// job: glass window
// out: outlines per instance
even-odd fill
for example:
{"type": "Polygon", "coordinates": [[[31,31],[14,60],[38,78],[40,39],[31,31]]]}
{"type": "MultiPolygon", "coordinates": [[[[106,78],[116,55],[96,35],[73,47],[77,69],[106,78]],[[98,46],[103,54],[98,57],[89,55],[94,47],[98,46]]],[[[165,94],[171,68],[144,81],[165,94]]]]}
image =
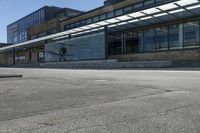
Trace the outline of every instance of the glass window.
{"type": "Polygon", "coordinates": [[[57,32],[57,29],[55,27],[54,29],[48,30],[47,33],[48,35],[53,34],[57,32]]]}
{"type": "Polygon", "coordinates": [[[139,31],[138,34],[138,46],[139,44],[138,48],[139,46],[139,52],[143,52],[143,31],[139,31]]]}
{"type": "Polygon", "coordinates": [[[119,10],[115,10],[115,16],[118,16],[123,14],[123,9],[117,9],[119,10]]]}
{"type": "Polygon", "coordinates": [[[95,22],[99,21],[99,17],[97,16],[95,17],[93,17],[93,22],[95,22]]]}
{"type": "Polygon", "coordinates": [[[127,6],[129,7],[124,8],[124,12],[127,13],[133,12],[132,11],[133,7],[131,6],[127,6]]]}
{"type": "Polygon", "coordinates": [[[76,22],[78,23],[75,23],[75,27],[79,27],[80,26],[80,22],[76,22]]]}
{"type": "Polygon", "coordinates": [[[114,17],[114,12],[111,12],[107,13],[107,18],[111,18],[114,17]]]}
{"type": "Polygon", "coordinates": [[[143,3],[138,3],[134,5],[133,8],[135,11],[138,10],[142,9],[143,7],[143,3]]]}
{"type": "Polygon", "coordinates": [[[189,46],[193,46],[198,45],[199,39],[199,24],[196,20],[196,22],[189,22],[184,24],[184,45],[185,47],[189,46]]]}
{"type": "Polygon", "coordinates": [[[92,18],[88,18],[90,19],[87,19],[87,24],[93,23],[92,22],[92,18]]]}
{"type": "Polygon", "coordinates": [[[31,40],[34,39],[38,38],[37,37],[37,35],[32,35],[31,38],[31,40]]]}
{"type": "Polygon", "coordinates": [[[121,40],[122,35],[118,33],[111,35],[108,37],[109,45],[109,54],[113,55],[116,54],[122,54],[122,38],[121,40]]]}
{"type": "Polygon", "coordinates": [[[46,36],[46,32],[42,32],[38,34],[38,37],[42,37],[46,36]]]}
{"type": "Polygon", "coordinates": [[[100,17],[100,20],[105,20],[106,18],[106,14],[102,14],[104,15],[100,15],[99,19],[100,17]]]}
{"type": "Polygon", "coordinates": [[[70,29],[74,28],[76,26],[74,24],[70,24],[70,29]]]}
{"type": "Polygon", "coordinates": [[[164,3],[168,1],[169,0],[156,0],[156,3],[160,3],[158,4],[163,3],[164,3]]]}
{"type": "Polygon", "coordinates": [[[81,23],[81,25],[83,25],[87,24],[86,21],[87,20],[82,20],[81,23]]]}
{"type": "Polygon", "coordinates": [[[179,33],[179,28],[180,28],[179,24],[175,24],[177,25],[173,25],[169,26],[169,42],[170,48],[179,47],[180,47],[181,43],[180,45],[179,36],[180,38],[179,33]]]}
{"type": "Polygon", "coordinates": [[[65,25],[64,28],[65,30],[69,30],[70,29],[70,25],[65,25]]]}
{"type": "Polygon", "coordinates": [[[157,28],[156,31],[156,49],[159,50],[165,49],[168,48],[168,27],[160,27],[162,28],[157,28]]]}
{"type": "Polygon", "coordinates": [[[133,53],[138,52],[138,47],[139,49],[138,45],[139,47],[138,43],[139,45],[138,34],[134,32],[129,32],[125,34],[125,42],[126,40],[125,44],[125,48],[124,48],[126,53],[133,53]]]}
{"type": "Polygon", "coordinates": [[[143,40],[144,38],[143,43],[143,50],[146,52],[150,51],[154,51],[155,47],[155,32],[152,28],[151,30],[144,31],[144,35],[143,40]]]}
{"type": "Polygon", "coordinates": [[[154,5],[154,2],[156,1],[152,0],[148,0],[144,1],[144,7],[146,7],[154,5]]]}

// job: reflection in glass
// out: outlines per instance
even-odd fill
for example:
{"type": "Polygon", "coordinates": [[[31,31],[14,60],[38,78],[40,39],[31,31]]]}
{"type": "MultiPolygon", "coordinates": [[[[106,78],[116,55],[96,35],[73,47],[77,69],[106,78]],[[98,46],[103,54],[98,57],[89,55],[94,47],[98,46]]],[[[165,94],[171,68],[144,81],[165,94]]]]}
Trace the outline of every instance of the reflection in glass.
{"type": "Polygon", "coordinates": [[[156,31],[156,49],[159,50],[165,49],[168,48],[168,27],[160,27],[162,28],[157,28],[156,31]]]}
{"type": "Polygon", "coordinates": [[[154,51],[155,47],[155,32],[152,28],[151,30],[144,31],[144,35],[143,39],[144,37],[143,44],[143,50],[146,52],[150,51],[154,51]]]}
{"type": "Polygon", "coordinates": [[[123,53],[122,47],[122,43],[121,34],[117,33],[119,34],[115,34],[109,35],[108,40],[109,46],[108,50],[110,55],[121,54],[123,53]]]}
{"type": "Polygon", "coordinates": [[[173,25],[169,26],[169,42],[170,48],[175,48],[180,47],[179,34],[179,24],[175,25],[173,25]]]}
{"type": "Polygon", "coordinates": [[[197,22],[187,22],[189,23],[185,23],[184,26],[184,47],[191,46],[193,46],[198,45],[199,39],[199,23],[197,22]]]}
{"type": "Polygon", "coordinates": [[[125,37],[125,52],[128,53],[134,53],[138,52],[138,42],[139,44],[138,39],[138,34],[134,32],[129,32],[127,33],[126,33],[124,37],[125,37]]]}

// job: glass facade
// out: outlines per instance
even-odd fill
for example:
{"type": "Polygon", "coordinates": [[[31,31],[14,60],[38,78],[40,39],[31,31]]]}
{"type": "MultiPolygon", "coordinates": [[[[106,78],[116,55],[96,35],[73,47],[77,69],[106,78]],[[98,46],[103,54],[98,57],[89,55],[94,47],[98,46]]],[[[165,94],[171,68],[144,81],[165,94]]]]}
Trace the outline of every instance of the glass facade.
{"type": "Polygon", "coordinates": [[[159,27],[161,28],[156,28],[155,30],[156,34],[155,43],[156,43],[155,48],[157,50],[167,49],[168,47],[168,37],[169,39],[168,34],[168,27],[159,27]]]}
{"type": "Polygon", "coordinates": [[[200,22],[198,21],[193,21],[191,22],[182,23],[170,25],[160,27],[156,27],[151,29],[134,31],[131,31],[119,33],[114,33],[110,34],[108,38],[108,43],[109,49],[108,51],[109,55],[122,54],[149,52],[178,49],[200,47],[200,36],[199,31],[200,33],[200,27],[199,29],[200,22]]]}
{"type": "Polygon", "coordinates": [[[43,23],[45,20],[45,9],[43,8],[29,15],[24,18],[23,18],[12,24],[7,27],[7,42],[10,43],[14,44],[22,42],[27,41],[27,30],[29,27],[37,25],[43,23]]]}
{"type": "Polygon", "coordinates": [[[194,46],[198,45],[199,39],[199,22],[197,21],[193,22],[189,22],[184,24],[184,35],[183,33],[184,37],[184,47],[187,47],[194,46]]]}
{"type": "Polygon", "coordinates": [[[180,47],[181,43],[180,42],[180,38],[181,34],[179,34],[180,31],[179,30],[181,29],[181,25],[177,24],[175,25],[170,25],[169,28],[169,42],[170,48],[176,48],[180,47]]]}
{"type": "Polygon", "coordinates": [[[143,50],[144,52],[153,51],[155,50],[155,30],[153,29],[149,29],[151,30],[144,31],[143,34],[143,47],[144,45],[143,50]]]}

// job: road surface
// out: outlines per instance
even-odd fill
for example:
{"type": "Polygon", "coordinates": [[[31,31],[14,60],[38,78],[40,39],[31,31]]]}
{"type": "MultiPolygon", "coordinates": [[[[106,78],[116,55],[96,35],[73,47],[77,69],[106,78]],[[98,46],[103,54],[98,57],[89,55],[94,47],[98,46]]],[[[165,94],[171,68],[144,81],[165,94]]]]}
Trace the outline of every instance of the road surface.
{"type": "Polygon", "coordinates": [[[200,133],[200,71],[150,70],[75,70],[53,69],[31,69],[9,68],[0,68],[0,74],[23,74],[23,78],[8,78],[0,79],[0,133],[200,133]]]}

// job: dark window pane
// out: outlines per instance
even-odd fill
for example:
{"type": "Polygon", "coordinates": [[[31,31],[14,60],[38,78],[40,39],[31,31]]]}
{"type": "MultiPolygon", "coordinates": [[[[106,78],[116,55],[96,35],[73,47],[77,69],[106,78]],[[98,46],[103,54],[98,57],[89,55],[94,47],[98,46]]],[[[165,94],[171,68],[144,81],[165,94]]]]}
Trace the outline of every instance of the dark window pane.
{"type": "Polygon", "coordinates": [[[48,35],[53,34],[57,32],[57,29],[55,27],[54,29],[48,30],[47,33],[48,35]]]}
{"type": "Polygon", "coordinates": [[[114,17],[114,12],[111,12],[107,13],[107,18],[111,18],[114,17]]]}
{"type": "Polygon", "coordinates": [[[102,14],[104,15],[100,15],[99,19],[100,17],[100,20],[105,20],[106,18],[106,14],[102,14]]]}
{"type": "Polygon", "coordinates": [[[146,7],[151,6],[155,4],[154,1],[155,0],[148,0],[144,1],[144,7],[146,7]]]}
{"type": "Polygon", "coordinates": [[[155,32],[153,29],[151,30],[144,31],[144,40],[143,41],[144,51],[148,52],[149,51],[154,51],[155,47],[155,32]]]}
{"type": "Polygon", "coordinates": [[[88,19],[87,20],[87,24],[93,23],[92,22],[92,18],[88,19]]]}
{"type": "Polygon", "coordinates": [[[133,8],[136,12],[136,10],[141,10],[143,7],[143,3],[137,3],[139,4],[135,4],[133,7],[133,8]]]}
{"type": "Polygon", "coordinates": [[[124,12],[127,13],[128,13],[132,12],[133,8],[134,7],[131,6],[124,8],[124,12]]]}
{"type": "Polygon", "coordinates": [[[115,16],[118,16],[123,14],[123,9],[120,9],[115,11],[115,16]]]}
{"type": "Polygon", "coordinates": [[[160,27],[162,28],[157,28],[156,31],[156,49],[159,50],[165,49],[168,48],[168,27],[160,27]]]}
{"type": "Polygon", "coordinates": [[[173,25],[169,26],[169,42],[170,48],[177,48],[181,47],[182,43],[181,45],[180,41],[179,37],[180,39],[179,30],[181,30],[181,27],[178,23],[177,25],[173,25]]]}
{"type": "Polygon", "coordinates": [[[199,40],[199,23],[197,22],[187,22],[189,23],[185,23],[184,26],[184,46],[194,46],[198,44],[199,40]]]}
{"type": "Polygon", "coordinates": [[[93,17],[93,22],[95,22],[99,21],[99,17],[97,16],[95,17],[93,17]]]}

